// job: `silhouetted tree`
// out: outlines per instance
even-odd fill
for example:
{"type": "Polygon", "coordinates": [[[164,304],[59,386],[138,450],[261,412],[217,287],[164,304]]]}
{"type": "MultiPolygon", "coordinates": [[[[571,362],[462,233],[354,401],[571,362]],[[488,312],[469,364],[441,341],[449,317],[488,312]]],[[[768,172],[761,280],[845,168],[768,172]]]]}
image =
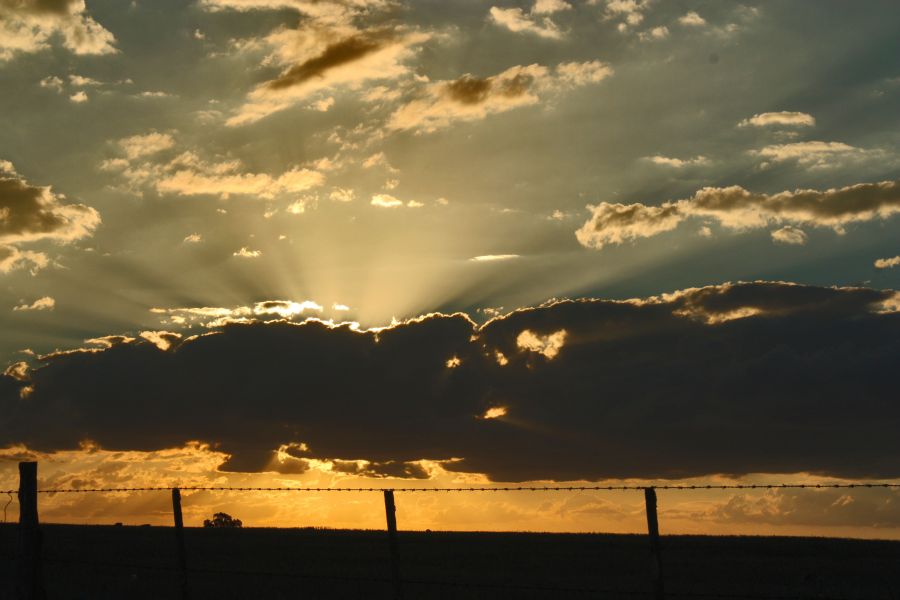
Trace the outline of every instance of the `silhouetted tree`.
{"type": "Polygon", "coordinates": [[[219,527],[242,528],[242,521],[239,519],[235,519],[226,513],[219,512],[214,514],[212,520],[208,519],[204,520],[203,527],[219,527]]]}

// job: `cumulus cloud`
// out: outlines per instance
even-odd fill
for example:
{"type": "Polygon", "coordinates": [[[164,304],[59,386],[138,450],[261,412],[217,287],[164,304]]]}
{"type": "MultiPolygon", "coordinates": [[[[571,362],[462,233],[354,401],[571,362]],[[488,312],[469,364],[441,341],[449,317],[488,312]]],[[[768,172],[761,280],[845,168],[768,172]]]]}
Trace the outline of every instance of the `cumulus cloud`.
{"type": "Polygon", "coordinates": [[[808,238],[807,234],[801,229],[788,225],[771,232],[771,236],[773,241],[778,243],[790,245],[805,245],[808,238]]]}
{"type": "Polygon", "coordinates": [[[53,310],[55,307],[55,299],[49,296],[45,296],[40,298],[29,304],[27,303],[23,303],[14,307],[12,311],[36,311],[53,310]]]}
{"type": "Polygon", "coordinates": [[[141,134],[121,139],[117,143],[128,159],[132,160],[142,157],[151,155],[173,147],[176,144],[171,134],[152,131],[146,134],[141,134]]]}
{"type": "MultiPolygon", "coordinates": [[[[625,32],[641,23],[644,19],[644,13],[650,4],[650,0],[605,0],[605,18],[618,21],[617,29],[621,32],[625,32]]],[[[597,0],[591,3],[597,3],[602,0],[597,0]]]]}
{"type": "Polygon", "coordinates": [[[900,318],[882,307],[896,292],[861,288],[823,288],[779,283],[756,282],[703,287],[633,301],[559,301],[495,318],[479,327],[464,315],[430,315],[370,331],[313,320],[233,323],[190,338],[169,337],[166,351],[154,336],[116,340],[92,349],[61,352],[42,357],[33,368],[2,379],[0,445],[24,445],[37,452],[77,448],[85,438],[109,450],[143,450],[182,447],[187,439],[210,443],[229,458],[223,470],[253,471],[287,469],[272,457],[286,447],[296,461],[365,460],[373,464],[436,460],[455,472],[481,473],[500,481],[686,477],[722,473],[814,473],[847,478],[900,477],[900,444],[895,433],[900,422],[894,377],[900,318]],[[483,418],[499,406],[508,412],[501,418],[483,418]],[[22,386],[33,388],[27,403],[18,398],[22,386]]]}
{"type": "Polygon", "coordinates": [[[757,114],[738,123],[739,127],[762,127],[777,126],[800,127],[807,127],[814,126],[816,122],[813,116],[802,112],[781,111],[777,112],[769,112],[757,114]]]}
{"type": "Polygon", "coordinates": [[[585,85],[598,83],[611,75],[614,71],[608,65],[599,61],[561,63],[553,69],[536,64],[512,67],[494,76],[482,78],[467,74],[455,80],[434,82],[425,87],[420,96],[397,109],[387,123],[390,130],[416,130],[424,132],[431,132],[450,126],[453,122],[480,120],[492,114],[505,112],[519,107],[537,104],[545,96],[585,85]]]}
{"type": "Polygon", "coordinates": [[[829,227],[842,234],[847,224],[887,218],[900,211],[900,181],[885,181],[878,183],[864,183],[822,191],[814,190],[793,190],[770,195],[750,192],[738,186],[722,188],[707,187],[697,191],[692,198],[666,202],[657,206],[639,203],[629,204],[603,202],[587,208],[592,212],[591,218],[575,233],[578,240],[584,246],[599,249],[608,244],[616,244],[654,236],[674,229],[687,218],[696,217],[715,220],[724,227],[736,230],[749,230],[775,224],[809,225],[815,227],[829,227]]]}
{"type": "Polygon", "coordinates": [[[36,275],[38,271],[48,266],[50,261],[48,256],[44,253],[18,249],[14,246],[8,246],[0,245],[0,274],[7,274],[13,271],[24,268],[29,267],[32,275],[36,275]]]}
{"type": "MultiPolygon", "coordinates": [[[[64,197],[53,192],[50,187],[33,186],[17,173],[10,162],[0,160],[0,245],[6,246],[43,240],[67,243],[90,236],[100,223],[100,215],[95,209],[81,204],[66,203],[64,197]]],[[[36,254],[18,254],[13,264],[25,260],[36,264],[41,261],[36,254]]],[[[8,250],[3,261],[9,260],[13,253],[8,250]]]]}
{"type": "Polygon", "coordinates": [[[317,94],[329,93],[337,88],[359,89],[362,85],[379,80],[391,80],[412,74],[406,62],[414,56],[417,47],[431,37],[426,33],[387,29],[356,31],[348,35],[345,28],[340,30],[322,30],[311,36],[309,31],[279,30],[268,36],[266,42],[275,49],[269,60],[284,67],[279,76],[258,86],[248,94],[246,102],[225,124],[232,126],[245,125],[304,101],[317,94]]]}
{"type": "Polygon", "coordinates": [[[874,266],[879,269],[883,269],[892,268],[896,266],[900,266],[900,255],[890,258],[886,258],[878,259],[874,262],[874,266]]]}
{"type": "Polygon", "coordinates": [[[549,15],[554,13],[571,9],[571,5],[561,0],[537,0],[528,14],[520,8],[509,8],[491,7],[489,13],[490,20],[496,25],[517,33],[529,33],[540,37],[552,39],[559,39],[563,37],[563,33],[549,15]]]}
{"type": "Polygon", "coordinates": [[[114,46],[115,40],[114,35],[87,14],[84,0],[0,0],[0,61],[7,61],[19,54],[34,53],[50,48],[53,41],[58,40],[65,49],[79,55],[95,55],[110,54],[117,51],[114,46]]]}
{"type": "Polygon", "coordinates": [[[707,25],[707,21],[695,11],[691,11],[680,17],[679,16],[678,22],[683,25],[688,26],[697,27],[701,27],[707,25]]]}

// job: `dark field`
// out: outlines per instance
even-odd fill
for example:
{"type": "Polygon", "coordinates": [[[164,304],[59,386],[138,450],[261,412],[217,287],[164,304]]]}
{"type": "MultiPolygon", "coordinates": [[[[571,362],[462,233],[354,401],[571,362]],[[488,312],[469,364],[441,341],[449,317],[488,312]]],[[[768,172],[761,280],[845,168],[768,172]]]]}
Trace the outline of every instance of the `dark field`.
{"type": "MultiPolygon", "coordinates": [[[[649,543],[644,535],[402,532],[398,535],[401,566],[407,598],[649,598],[649,543]],[[537,590],[533,587],[579,589],[583,591],[537,590]],[[619,590],[623,593],[604,593],[600,590],[619,590]]],[[[663,566],[667,591],[682,597],[714,595],[721,597],[747,596],[900,599],[900,542],[810,538],[666,536],[663,541],[663,566]]],[[[242,530],[186,529],[186,540],[192,599],[271,598],[391,598],[389,555],[386,532],[376,531],[247,528],[242,530]]],[[[44,525],[44,575],[49,599],[152,598],[179,598],[179,591],[174,563],[175,537],[172,528],[44,525]]],[[[0,596],[12,597],[16,527],[2,524],[0,534],[3,561],[0,570],[0,596]]]]}

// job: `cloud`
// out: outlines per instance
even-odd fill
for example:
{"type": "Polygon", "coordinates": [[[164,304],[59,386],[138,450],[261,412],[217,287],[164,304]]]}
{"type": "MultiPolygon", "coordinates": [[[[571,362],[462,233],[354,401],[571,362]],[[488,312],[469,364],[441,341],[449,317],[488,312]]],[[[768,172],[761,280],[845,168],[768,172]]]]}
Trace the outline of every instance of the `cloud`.
{"type": "Polygon", "coordinates": [[[133,136],[119,140],[118,144],[129,160],[147,156],[172,148],[176,144],[171,134],[152,132],[145,134],[133,136]]]}
{"type": "Polygon", "coordinates": [[[700,27],[707,25],[707,21],[696,12],[691,11],[678,18],[678,22],[683,25],[687,26],[700,27]]]}
{"type": "Polygon", "coordinates": [[[805,245],[808,238],[807,234],[801,229],[788,225],[771,232],[771,237],[774,242],[790,245],[805,245]]]}
{"type": "Polygon", "coordinates": [[[559,39],[564,36],[558,27],[548,15],[561,10],[569,9],[572,7],[564,2],[556,2],[545,0],[537,0],[530,14],[525,13],[521,8],[507,8],[491,7],[489,13],[490,20],[496,25],[515,33],[528,33],[549,39],[559,39]]]}
{"type": "Polygon", "coordinates": [[[494,76],[482,78],[467,74],[455,80],[438,81],[426,86],[420,97],[398,108],[391,117],[387,126],[390,130],[418,130],[424,132],[432,132],[449,126],[455,122],[481,120],[492,114],[502,113],[519,107],[537,104],[543,97],[581,86],[598,83],[613,74],[612,68],[599,61],[563,63],[552,69],[536,64],[512,67],[494,76]]]}
{"type": "Polygon", "coordinates": [[[777,126],[800,127],[807,127],[814,126],[816,122],[814,117],[806,113],[801,112],[782,111],[778,112],[769,112],[757,114],[747,119],[742,120],[738,125],[740,127],[762,127],[777,126]]]}
{"type": "Polygon", "coordinates": [[[87,102],[89,99],[86,93],[82,90],[72,94],[69,98],[71,102],[78,104],[87,102]]]}
{"type": "Polygon", "coordinates": [[[337,88],[359,89],[365,84],[380,80],[392,80],[411,74],[406,62],[414,56],[417,47],[431,37],[425,33],[386,29],[357,31],[338,37],[344,30],[336,31],[328,30],[314,31],[278,30],[267,38],[266,43],[275,49],[269,60],[284,67],[282,73],[276,78],[258,85],[247,97],[246,103],[225,123],[230,126],[249,124],[308,99],[314,95],[333,92],[337,88]]]}
{"type": "Polygon", "coordinates": [[[31,265],[30,271],[32,275],[36,275],[38,271],[48,266],[50,261],[47,255],[41,252],[27,251],[20,250],[14,246],[8,246],[0,245],[0,274],[7,274],[11,272],[31,265]]]}
{"type": "Polygon", "coordinates": [[[19,54],[30,54],[50,48],[53,41],[58,40],[65,49],[77,55],[98,55],[115,53],[115,38],[111,33],[87,14],[84,0],[0,0],[0,61],[7,61],[19,54]]]}
{"type": "MultiPolygon", "coordinates": [[[[616,28],[621,32],[626,32],[630,28],[638,25],[644,20],[644,13],[647,9],[649,4],[649,0],[606,0],[605,19],[616,20],[621,19],[616,28]]],[[[596,0],[591,3],[597,3],[602,0],[596,0]]]]}
{"type": "MultiPolygon", "coordinates": [[[[227,323],[245,323],[254,319],[258,320],[279,319],[292,319],[296,317],[307,317],[312,313],[321,314],[324,310],[323,306],[311,300],[306,300],[299,302],[288,300],[268,300],[255,303],[249,306],[216,307],[151,308],[151,312],[164,317],[163,324],[185,325],[189,326],[198,325],[209,328],[215,328],[227,323]]],[[[336,311],[346,311],[350,309],[346,306],[335,304],[332,309],[336,311]]]]}
{"type": "Polygon", "coordinates": [[[639,33],[639,38],[644,41],[651,40],[659,40],[667,38],[669,35],[669,29],[665,26],[658,26],[644,32],[639,33]]]}
{"type": "Polygon", "coordinates": [[[795,162],[801,165],[816,168],[824,168],[841,165],[848,160],[864,158],[870,151],[839,142],[806,141],[793,143],[770,145],[758,150],[750,151],[755,155],[776,163],[795,162]]]}
{"type": "Polygon", "coordinates": [[[55,299],[46,295],[36,300],[32,304],[23,303],[14,307],[12,311],[36,311],[53,310],[55,307],[55,299]]]}
{"type": "Polygon", "coordinates": [[[468,260],[478,262],[488,262],[505,261],[515,259],[520,257],[520,255],[514,254],[504,254],[500,255],[482,255],[473,257],[468,260]]]}
{"type": "Polygon", "coordinates": [[[874,266],[879,269],[883,269],[892,268],[896,266],[900,265],[900,256],[894,256],[896,257],[888,258],[878,259],[874,262],[874,266]]]}
{"type": "Polygon", "coordinates": [[[403,202],[400,200],[388,194],[377,194],[372,196],[370,204],[377,207],[384,208],[394,208],[403,206],[403,202]]]}
{"type": "Polygon", "coordinates": [[[852,493],[837,489],[800,490],[796,489],[772,489],[759,496],[748,494],[737,494],[695,516],[725,523],[747,523],[781,525],[854,526],[881,528],[900,526],[900,493],[895,490],[865,489],[854,489],[852,493]]]}
{"type": "MultiPolygon", "coordinates": [[[[40,187],[31,185],[15,171],[12,163],[0,160],[0,245],[20,244],[43,240],[48,240],[60,243],[67,243],[90,236],[101,221],[99,213],[93,208],[80,204],[66,204],[63,196],[53,193],[50,187],[40,187]]],[[[24,255],[18,254],[20,260],[28,260],[36,264],[40,261],[35,254],[24,255]]]]}
{"type": "Polygon", "coordinates": [[[878,183],[863,183],[824,191],[812,190],[793,190],[770,195],[750,192],[738,186],[722,188],[707,187],[697,191],[692,198],[666,202],[658,206],[640,204],[602,203],[587,208],[592,212],[591,218],[575,233],[578,240],[584,246],[599,249],[608,244],[618,244],[643,238],[648,238],[674,229],[685,220],[692,217],[716,220],[724,227],[736,230],[746,230],[760,228],[773,224],[809,225],[815,227],[829,227],[841,234],[849,223],[886,219],[900,211],[900,181],[886,181],[878,183]]]}
{"type": "Polygon", "coordinates": [[[24,444],[34,451],[76,449],[85,438],[108,450],[156,450],[183,446],[186,440],[205,441],[230,456],[224,470],[253,471],[286,469],[272,458],[285,447],[297,461],[364,460],[377,463],[459,459],[444,465],[455,472],[482,473],[497,481],[688,477],[720,473],[811,473],[848,478],[894,478],[900,476],[900,442],[895,434],[900,421],[894,374],[900,332],[900,314],[883,310],[896,291],[859,288],[824,288],[767,281],[695,288],[644,299],[559,301],[492,319],[480,328],[464,315],[431,315],[368,331],[316,321],[230,324],[202,335],[170,340],[168,350],[143,338],[111,341],[102,347],[44,355],[22,380],[7,375],[0,386],[0,445],[24,444]],[[482,418],[495,406],[507,410],[503,418],[482,418]],[[20,388],[33,387],[28,403],[19,401],[20,388]]]}
{"type": "Polygon", "coordinates": [[[707,157],[700,155],[692,158],[682,159],[671,157],[667,157],[659,155],[653,155],[655,156],[645,157],[645,159],[655,164],[679,169],[687,167],[708,165],[710,161],[707,157]]]}
{"type": "Polygon", "coordinates": [[[202,235],[198,233],[192,233],[185,237],[183,240],[184,243],[193,244],[202,243],[203,239],[202,235]]]}
{"type": "Polygon", "coordinates": [[[532,14],[553,14],[559,12],[571,10],[573,6],[564,0],[535,0],[534,4],[531,10],[532,14]]]}
{"type": "Polygon", "coordinates": [[[205,160],[193,151],[185,151],[169,159],[160,160],[156,155],[177,146],[171,134],[151,133],[120,139],[117,144],[127,157],[108,159],[99,164],[101,170],[119,173],[135,190],[148,185],[160,193],[184,196],[211,195],[226,199],[233,195],[245,195],[265,199],[272,199],[279,195],[301,193],[324,184],[325,176],[318,171],[297,166],[277,176],[245,171],[243,163],[236,159],[226,159],[213,162],[205,160]]]}
{"type": "Polygon", "coordinates": [[[233,256],[243,258],[259,258],[263,253],[259,250],[252,250],[246,247],[241,247],[239,250],[233,253],[233,256]]]}

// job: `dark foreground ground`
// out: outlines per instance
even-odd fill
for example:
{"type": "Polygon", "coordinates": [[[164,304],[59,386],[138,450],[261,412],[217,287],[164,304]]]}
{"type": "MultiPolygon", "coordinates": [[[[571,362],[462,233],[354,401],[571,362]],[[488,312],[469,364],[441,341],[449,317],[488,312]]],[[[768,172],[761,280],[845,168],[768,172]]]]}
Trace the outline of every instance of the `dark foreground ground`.
{"type": "MultiPolygon", "coordinates": [[[[634,535],[493,533],[400,532],[399,543],[405,598],[649,598],[649,545],[646,537],[634,535]]],[[[900,542],[807,538],[664,536],[663,557],[666,587],[673,597],[755,597],[900,599],[900,542]]],[[[391,598],[389,551],[385,532],[300,529],[249,529],[237,530],[186,529],[191,600],[246,598],[391,598]]],[[[175,537],[172,528],[44,525],[44,575],[49,599],[173,599],[180,598],[175,560],[175,537]]],[[[0,528],[0,598],[11,598],[16,526],[3,524],[0,528]]]]}

